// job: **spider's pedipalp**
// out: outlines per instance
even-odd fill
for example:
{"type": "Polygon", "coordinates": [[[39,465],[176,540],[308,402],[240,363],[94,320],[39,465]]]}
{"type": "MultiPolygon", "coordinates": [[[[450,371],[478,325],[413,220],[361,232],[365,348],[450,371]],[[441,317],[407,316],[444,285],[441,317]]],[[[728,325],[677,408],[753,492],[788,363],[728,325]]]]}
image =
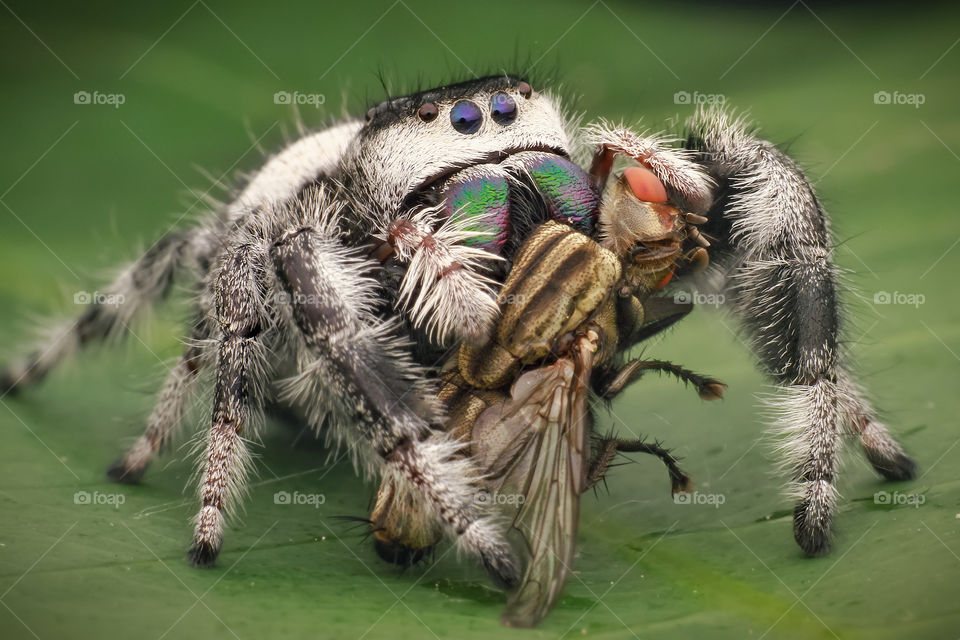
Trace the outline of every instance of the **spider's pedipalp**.
{"type": "Polygon", "coordinates": [[[714,186],[713,181],[694,160],[694,156],[684,149],[678,149],[671,145],[677,140],[666,137],[638,134],[625,127],[603,121],[587,125],[584,129],[586,141],[597,148],[591,171],[601,186],[605,184],[617,153],[622,153],[649,168],[662,182],[676,201],[695,211],[703,211],[709,204],[714,186]]]}
{"type": "Polygon", "coordinates": [[[422,328],[440,344],[460,338],[475,342],[483,341],[498,312],[495,293],[496,283],[480,271],[485,265],[498,259],[496,255],[462,243],[467,239],[477,237],[483,233],[467,228],[477,222],[455,212],[444,221],[438,219],[441,209],[427,208],[406,219],[391,221],[385,236],[395,246],[398,259],[408,264],[398,292],[398,304],[409,316],[414,326],[422,328]]]}

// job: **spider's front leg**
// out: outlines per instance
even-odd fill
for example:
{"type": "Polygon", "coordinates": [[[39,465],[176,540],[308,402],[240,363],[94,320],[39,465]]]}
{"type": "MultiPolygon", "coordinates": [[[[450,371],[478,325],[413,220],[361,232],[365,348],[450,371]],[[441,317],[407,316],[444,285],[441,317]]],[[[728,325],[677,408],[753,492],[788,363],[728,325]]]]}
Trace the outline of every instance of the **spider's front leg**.
{"type": "Polygon", "coordinates": [[[407,353],[406,344],[395,336],[396,327],[376,318],[371,309],[376,293],[376,282],[365,274],[373,263],[344,248],[333,232],[321,225],[290,234],[277,243],[271,254],[278,277],[290,296],[292,319],[303,338],[305,350],[315,358],[291,384],[291,398],[306,403],[315,423],[324,410],[314,405],[331,401],[339,422],[344,423],[346,439],[361,437],[373,451],[376,466],[399,488],[416,496],[464,549],[479,557],[495,582],[502,585],[516,584],[518,573],[511,550],[500,529],[477,499],[480,478],[471,461],[457,455],[460,445],[430,427],[441,422],[432,387],[407,353]]]}
{"type": "Polygon", "coordinates": [[[786,437],[784,447],[797,501],[794,520],[795,538],[806,554],[816,556],[828,552],[837,493],[834,484],[843,431],[858,435],[870,462],[886,479],[903,480],[914,477],[915,465],[880,422],[854,382],[840,353],[842,316],[838,296],[838,274],[832,262],[832,243],[828,219],[805,175],[790,158],[770,143],[748,133],[745,123],[720,110],[701,110],[690,123],[691,134],[687,146],[700,154],[699,161],[719,183],[716,200],[707,214],[709,222],[700,228],[717,240],[711,251],[712,270],[706,274],[706,284],[722,291],[745,327],[762,366],[780,387],[779,399],[773,402],[780,428],[786,437]]]}

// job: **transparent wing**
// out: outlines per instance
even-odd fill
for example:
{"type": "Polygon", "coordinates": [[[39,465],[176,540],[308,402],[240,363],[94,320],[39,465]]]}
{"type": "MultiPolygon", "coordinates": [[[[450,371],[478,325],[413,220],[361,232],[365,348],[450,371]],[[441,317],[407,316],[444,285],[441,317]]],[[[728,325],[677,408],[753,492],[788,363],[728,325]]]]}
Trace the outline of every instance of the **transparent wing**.
{"type": "Polygon", "coordinates": [[[513,526],[522,536],[528,551],[528,560],[522,581],[510,598],[502,618],[506,625],[527,627],[534,626],[551,610],[565,585],[573,559],[579,517],[580,497],[585,485],[590,414],[587,403],[587,391],[594,345],[584,337],[567,356],[552,364],[525,373],[514,383],[509,400],[490,407],[478,418],[474,428],[474,448],[488,474],[496,503],[515,508],[513,526]]]}

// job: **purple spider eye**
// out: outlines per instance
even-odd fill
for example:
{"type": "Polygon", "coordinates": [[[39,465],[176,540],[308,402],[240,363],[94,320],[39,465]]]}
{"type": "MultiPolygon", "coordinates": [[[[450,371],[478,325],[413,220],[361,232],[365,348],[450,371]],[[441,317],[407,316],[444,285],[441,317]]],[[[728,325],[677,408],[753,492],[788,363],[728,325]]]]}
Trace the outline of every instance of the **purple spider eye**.
{"type": "Polygon", "coordinates": [[[502,125],[510,125],[516,118],[516,114],[517,108],[516,103],[512,97],[506,93],[502,92],[498,92],[493,95],[491,99],[491,115],[495,122],[502,125]]]}
{"type": "Polygon", "coordinates": [[[454,129],[463,134],[473,134],[480,128],[482,121],[482,111],[474,102],[467,100],[461,100],[454,105],[451,111],[450,118],[454,129]]]}

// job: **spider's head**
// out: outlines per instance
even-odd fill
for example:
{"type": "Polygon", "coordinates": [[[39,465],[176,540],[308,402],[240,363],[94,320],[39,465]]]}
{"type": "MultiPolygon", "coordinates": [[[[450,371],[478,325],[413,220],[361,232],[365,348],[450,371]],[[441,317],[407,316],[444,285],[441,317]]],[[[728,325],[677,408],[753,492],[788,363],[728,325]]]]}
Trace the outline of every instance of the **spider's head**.
{"type": "Polygon", "coordinates": [[[509,76],[494,76],[442,87],[387,101],[369,110],[366,123],[360,131],[356,145],[345,157],[346,173],[356,179],[369,202],[365,205],[382,212],[395,212],[416,201],[419,195],[441,183],[456,172],[473,165],[499,162],[513,153],[532,150],[568,156],[569,143],[557,105],[550,96],[536,91],[525,81],[509,76]]]}

